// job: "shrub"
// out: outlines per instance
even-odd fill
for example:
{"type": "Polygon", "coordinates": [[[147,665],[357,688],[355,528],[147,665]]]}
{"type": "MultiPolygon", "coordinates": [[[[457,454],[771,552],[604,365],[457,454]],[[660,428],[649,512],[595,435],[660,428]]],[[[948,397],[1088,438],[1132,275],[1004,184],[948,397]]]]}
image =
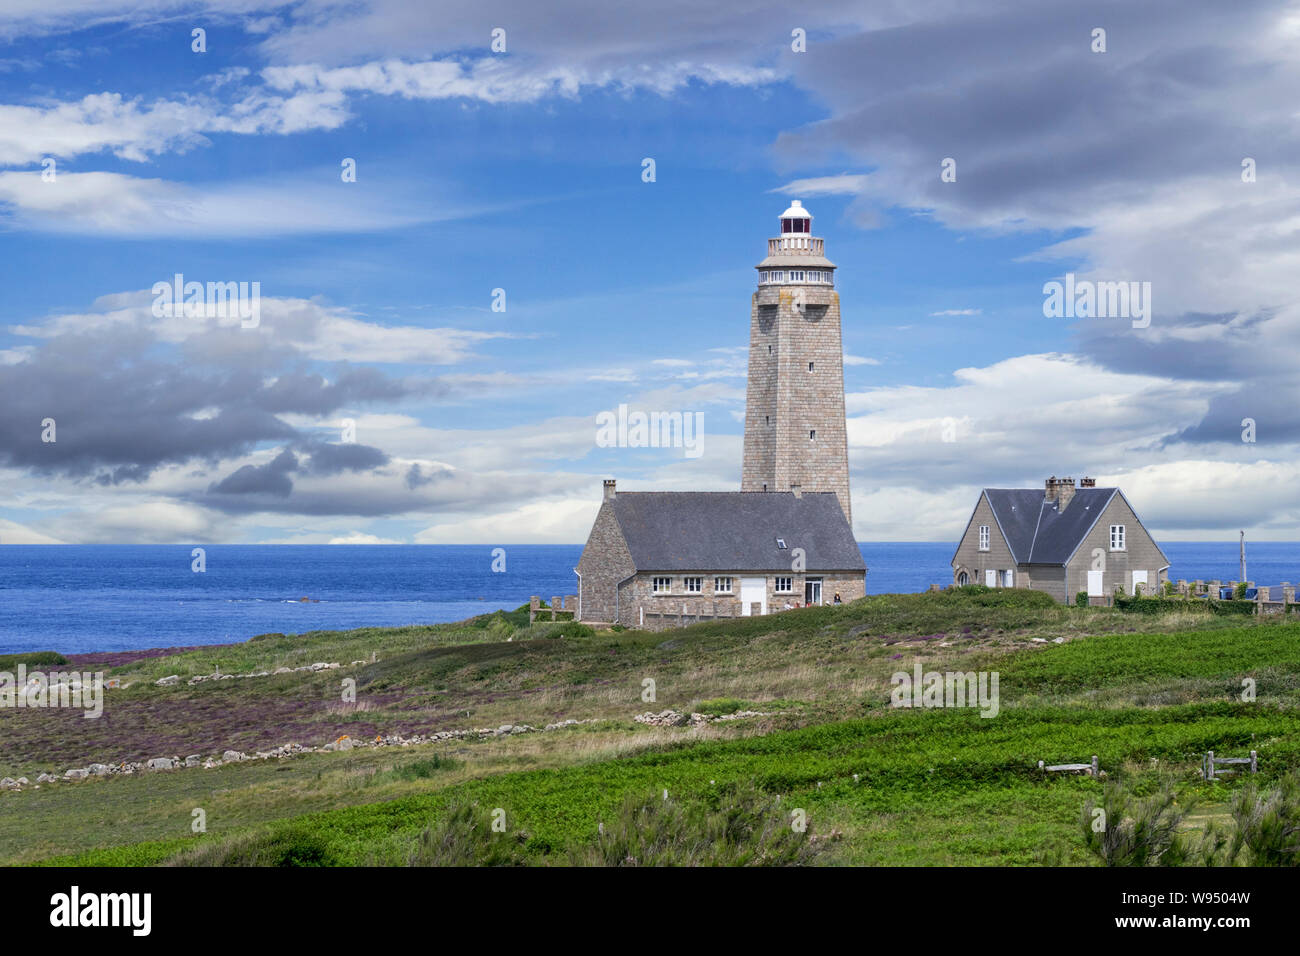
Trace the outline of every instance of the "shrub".
{"type": "Polygon", "coordinates": [[[759,866],[808,865],[826,843],[813,837],[810,826],[802,833],[793,828],[791,814],[780,807],[778,798],[766,794],[752,784],[725,788],[713,801],[685,804],[663,799],[660,792],[626,800],[613,824],[603,825],[595,845],[572,854],[575,865],[624,866],[759,866]]]}
{"type": "Polygon", "coordinates": [[[407,861],[408,866],[527,866],[526,851],[529,836],[521,831],[512,833],[492,831],[490,815],[471,802],[458,801],[437,822],[425,828],[407,861]]]}
{"type": "Polygon", "coordinates": [[[1220,615],[1251,615],[1255,613],[1255,602],[1242,600],[1212,600],[1207,602],[1211,612],[1220,615]]]}
{"type": "Polygon", "coordinates": [[[927,592],[927,596],[951,602],[957,601],[982,607],[1053,608],[1058,606],[1057,601],[1045,592],[1023,587],[1003,588],[990,588],[984,585],[975,585],[956,586],[937,592],[927,592]]]}
{"type": "Polygon", "coordinates": [[[237,835],[202,844],[187,850],[168,860],[166,865],[177,866],[262,867],[323,867],[341,864],[325,837],[301,825],[280,831],[259,831],[237,835]]]}
{"type": "Polygon", "coordinates": [[[28,667],[56,666],[69,664],[68,659],[59,653],[51,651],[36,652],[0,655],[0,670],[12,671],[20,665],[24,665],[28,667]]]}
{"type": "Polygon", "coordinates": [[[1087,848],[1096,854],[1106,866],[1180,866],[1189,862],[1193,853],[1186,841],[1176,832],[1189,808],[1175,809],[1175,798],[1172,788],[1166,787],[1151,798],[1139,801],[1132,798],[1118,783],[1106,783],[1100,809],[1090,800],[1084,807],[1081,824],[1087,848]]]}
{"type": "Polygon", "coordinates": [[[1244,849],[1247,854],[1247,864],[1254,866],[1300,866],[1300,776],[1293,772],[1281,780],[1275,789],[1261,795],[1253,781],[1237,795],[1232,804],[1232,813],[1236,828],[1229,853],[1233,860],[1244,849]]]}
{"type": "Polygon", "coordinates": [[[1238,600],[1245,599],[1248,588],[1247,582],[1239,582],[1234,589],[1234,598],[1238,600]]]}
{"type": "Polygon", "coordinates": [[[1076,593],[1075,603],[1077,607],[1085,607],[1089,606],[1089,600],[1087,591],[1080,591],[1076,593]]]}

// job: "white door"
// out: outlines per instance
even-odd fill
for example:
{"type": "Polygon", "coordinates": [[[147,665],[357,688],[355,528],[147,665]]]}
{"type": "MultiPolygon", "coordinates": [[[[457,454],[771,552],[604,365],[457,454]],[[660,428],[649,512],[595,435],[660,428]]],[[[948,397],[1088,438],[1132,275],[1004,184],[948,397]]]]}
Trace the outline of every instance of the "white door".
{"type": "Polygon", "coordinates": [[[1087,592],[1089,597],[1097,597],[1104,596],[1103,585],[1103,571],[1097,570],[1089,570],[1087,580],[1087,592]]]}
{"type": "Polygon", "coordinates": [[[986,586],[993,588],[997,586],[997,574],[995,570],[985,570],[985,580],[986,586]]]}
{"type": "Polygon", "coordinates": [[[751,605],[758,602],[761,606],[760,614],[767,614],[767,598],[766,579],[763,577],[741,578],[741,612],[743,616],[749,616],[751,612],[751,605]]]}
{"type": "Polygon", "coordinates": [[[822,579],[818,578],[810,578],[805,580],[805,606],[817,606],[822,605],[823,601],[822,592],[822,579]]]}
{"type": "Polygon", "coordinates": [[[1132,583],[1131,592],[1136,594],[1138,584],[1142,585],[1145,593],[1147,582],[1148,571],[1144,570],[1138,571],[1136,570],[1132,572],[1132,583]]]}
{"type": "Polygon", "coordinates": [[[1004,575],[1003,586],[1009,588],[1014,587],[1014,570],[1010,569],[1004,571],[1004,575]]]}

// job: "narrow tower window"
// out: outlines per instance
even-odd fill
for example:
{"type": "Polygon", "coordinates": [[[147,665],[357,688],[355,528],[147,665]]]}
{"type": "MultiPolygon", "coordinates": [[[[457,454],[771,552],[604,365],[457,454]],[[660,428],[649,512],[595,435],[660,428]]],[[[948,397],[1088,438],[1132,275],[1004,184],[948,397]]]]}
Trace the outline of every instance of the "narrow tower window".
{"type": "Polygon", "coordinates": [[[809,431],[809,440],[815,440],[816,436],[816,431],[814,429],[809,431]]]}
{"type": "Polygon", "coordinates": [[[808,371],[811,372],[814,370],[814,362],[810,361],[808,364],[808,371]]]}

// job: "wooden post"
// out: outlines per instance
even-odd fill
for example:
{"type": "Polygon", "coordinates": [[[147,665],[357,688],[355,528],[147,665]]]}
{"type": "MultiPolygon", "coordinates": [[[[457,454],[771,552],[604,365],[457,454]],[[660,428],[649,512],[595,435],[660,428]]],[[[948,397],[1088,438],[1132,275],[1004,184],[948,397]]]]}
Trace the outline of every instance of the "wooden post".
{"type": "Polygon", "coordinates": [[[535,622],[538,611],[540,607],[540,597],[536,595],[530,596],[529,619],[529,623],[531,624],[535,622]]]}
{"type": "Polygon", "coordinates": [[[1206,759],[1206,780],[1215,780],[1214,769],[1214,752],[1211,750],[1207,752],[1206,759]]]}
{"type": "Polygon", "coordinates": [[[1250,772],[1253,774],[1257,773],[1257,752],[1253,749],[1250,753],[1250,772]]]}
{"type": "Polygon", "coordinates": [[[1092,755],[1091,762],[1091,774],[1094,778],[1098,776],[1099,770],[1099,763],[1097,755],[1092,755]]]}

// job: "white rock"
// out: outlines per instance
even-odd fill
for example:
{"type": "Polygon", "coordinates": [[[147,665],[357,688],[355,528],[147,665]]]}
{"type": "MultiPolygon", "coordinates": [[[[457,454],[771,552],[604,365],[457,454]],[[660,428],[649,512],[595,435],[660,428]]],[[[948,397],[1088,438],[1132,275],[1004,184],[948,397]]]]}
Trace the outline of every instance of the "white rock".
{"type": "Polygon", "coordinates": [[[180,679],[178,675],[169,675],[169,676],[159,679],[154,683],[158,686],[170,686],[178,683],[180,679]]]}

